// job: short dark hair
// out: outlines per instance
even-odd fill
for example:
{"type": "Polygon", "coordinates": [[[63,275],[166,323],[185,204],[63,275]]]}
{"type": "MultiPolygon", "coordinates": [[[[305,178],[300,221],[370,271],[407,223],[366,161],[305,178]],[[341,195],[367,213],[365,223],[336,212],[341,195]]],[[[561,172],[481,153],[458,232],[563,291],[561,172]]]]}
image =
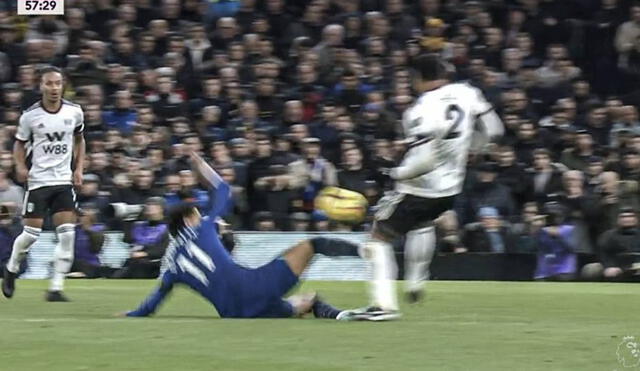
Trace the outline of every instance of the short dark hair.
{"type": "Polygon", "coordinates": [[[59,74],[64,77],[64,75],[63,70],[55,66],[50,65],[40,68],[38,72],[40,76],[40,81],[42,81],[42,79],[45,74],[54,72],[59,74]]]}
{"type": "Polygon", "coordinates": [[[185,227],[184,218],[189,216],[193,214],[197,208],[196,204],[190,203],[181,203],[170,210],[168,217],[168,224],[169,232],[172,237],[176,237],[181,229],[185,227]]]}
{"type": "Polygon", "coordinates": [[[417,71],[422,79],[428,81],[432,81],[441,79],[446,78],[447,74],[447,68],[440,56],[436,54],[431,53],[429,54],[423,54],[418,57],[415,62],[414,65],[415,70],[417,71]]]}

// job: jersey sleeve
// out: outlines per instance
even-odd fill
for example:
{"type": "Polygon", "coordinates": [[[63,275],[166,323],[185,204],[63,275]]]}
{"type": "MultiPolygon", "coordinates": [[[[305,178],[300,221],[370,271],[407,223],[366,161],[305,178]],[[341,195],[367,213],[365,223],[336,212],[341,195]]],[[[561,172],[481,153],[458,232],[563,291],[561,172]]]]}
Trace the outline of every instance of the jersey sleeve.
{"type": "Polygon", "coordinates": [[[208,214],[213,221],[224,212],[231,197],[231,187],[212,169],[211,173],[203,174],[207,180],[211,184],[211,188],[209,191],[210,204],[208,214]]]}
{"type": "Polygon", "coordinates": [[[125,313],[129,317],[146,317],[154,313],[162,302],[164,301],[173,288],[174,280],[174,275],[169,271],[165,271],[161,278],[161,283],[140,305],[137,309],[125,313]]]}
{"type": "Polygon", "coordinates": [[[23,142],[26,142],[30,140],[32,134],[30,124],[26,114],[22,114],[19,120],[19,124],[15,136],[16,139],[23,142]]]}
{"type": "Polygon", "coordinates": [[[83,109],[78,109],[78,113],[76,119],[76,123],[74,131],[74,134],[78,135],[83,133],[84,131],[84,114],[82,110],[83,109]]]}
{"type": "Polygon", "coordinates": [[[481,91],[475,87],[471,87],[472,92],[470,93],[472,99],[471,112],[476,118],[480,117],[490,112],[494,109],[492,105],[486,99],[481,91]]]}

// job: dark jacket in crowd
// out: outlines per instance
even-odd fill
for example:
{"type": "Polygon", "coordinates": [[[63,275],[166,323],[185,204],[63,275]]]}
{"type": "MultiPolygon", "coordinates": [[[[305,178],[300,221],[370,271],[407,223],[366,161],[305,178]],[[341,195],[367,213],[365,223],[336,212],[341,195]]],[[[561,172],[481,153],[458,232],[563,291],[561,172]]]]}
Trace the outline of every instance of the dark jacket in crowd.
{"type": "Polygon", "coordinates": [[[627,255],[631,253],[640,254],[640,228],[616,228],[607,231],[600,236],[598,243],[600,252],[601,260],[605,268],[612,267],[628,268],[632,264],[637,261],[633,256],[627,255]]]}
{"type": "Polygon", "coordinates": [[[132,245],[134,250],[147,252],[149,261],[150,260],[160,259],[164,254],[169,242],[169,236],[167,224],[163,222],[147,221],[138,221],[131,224],[128,229],[126,229],[123,241],[132,245]]]}
{"type": "Polygon", "coordinates": [[[467,248],[469,252],[482,252],[505,253],[511,252],[516,242],[508,224],[501,227],[495,231],[487,231],[480,222],[468,224],[465,228],[463,236],[463,246],[467,248]]]}
{"type": "Polygon", "coordinates": [[[81,225],[76,226],[75,243],[74,248],[75,254],[74,261],[80,261],[93,266],[101,266],[100,255],[105,239],[104,233],[106,226],[102,224],[96,224],[85,230],[81,225]]]}

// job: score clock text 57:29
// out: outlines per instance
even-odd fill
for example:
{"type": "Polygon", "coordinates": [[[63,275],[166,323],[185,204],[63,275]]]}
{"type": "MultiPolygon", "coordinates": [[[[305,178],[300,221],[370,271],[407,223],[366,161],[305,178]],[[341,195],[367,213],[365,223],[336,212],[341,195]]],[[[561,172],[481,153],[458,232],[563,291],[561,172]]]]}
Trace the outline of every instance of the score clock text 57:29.
{"type": "Polygon", "coordinates": [[[64,15],[64,0],[18,0],[18,15],[64,15]]]}

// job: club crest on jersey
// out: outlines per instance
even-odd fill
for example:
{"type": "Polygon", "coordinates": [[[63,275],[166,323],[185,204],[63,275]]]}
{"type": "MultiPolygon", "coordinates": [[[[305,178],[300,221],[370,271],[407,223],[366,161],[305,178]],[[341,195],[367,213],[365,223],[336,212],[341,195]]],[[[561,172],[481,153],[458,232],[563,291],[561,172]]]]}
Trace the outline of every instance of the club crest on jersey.
{"type": "Polygon", "coordinates": [[[39,123],[37,127],[40,129],[44,128],[45,127],[44,123],[39,123]]]}
{"type": "Polygon", "coordinates": [[[72,120],[70,119],[65,119],[64,122],[65,125],[72,125],[72,120]]]}

